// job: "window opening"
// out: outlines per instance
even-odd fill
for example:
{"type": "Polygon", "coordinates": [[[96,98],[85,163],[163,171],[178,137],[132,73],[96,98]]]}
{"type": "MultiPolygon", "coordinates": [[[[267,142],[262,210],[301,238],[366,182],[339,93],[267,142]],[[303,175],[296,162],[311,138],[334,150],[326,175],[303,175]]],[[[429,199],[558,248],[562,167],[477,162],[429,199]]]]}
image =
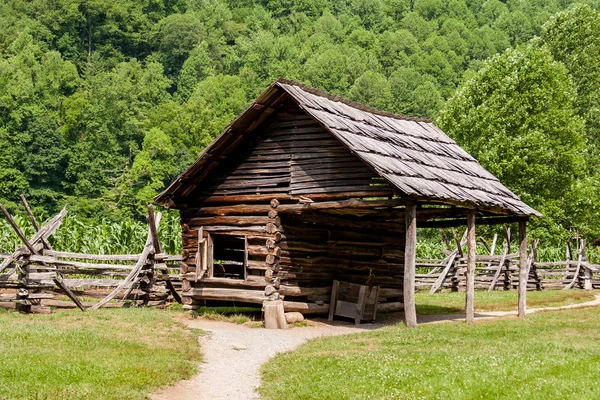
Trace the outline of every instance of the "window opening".
{"type": "Polygon", "coordinates": [[[213,277],[237,279],[245,279],[247,260],[247,242],[245,237],[226,235],[212,235],[213,247],[213,277]]]}

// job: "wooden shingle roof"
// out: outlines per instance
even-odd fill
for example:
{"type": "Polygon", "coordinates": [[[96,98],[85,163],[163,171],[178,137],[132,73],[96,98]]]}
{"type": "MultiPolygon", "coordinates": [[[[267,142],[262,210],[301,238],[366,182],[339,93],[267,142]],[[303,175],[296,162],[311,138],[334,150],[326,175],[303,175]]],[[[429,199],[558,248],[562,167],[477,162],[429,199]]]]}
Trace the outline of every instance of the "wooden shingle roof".
{"type": "Polygon", "coordinates": [[[157,202],[164,202],[171,197],[190,192],[186,189],[186,182],[198,181],[200,176],[207,176],[211,160],[217,153],[224,154],[219,149],[228,149],[240,139],[240,133],[255,130],[269,113],[274,111],[284,98],[290,97],[308,114],[383,178],[399,190],[403,196],[417,199],[460,204],[515,215],[541,215],[523,202],[454,141],[432,123],[424,119],[406,117],[388,113],[307,87],[299,83],[280,79],[275,82],[210,145],[204,150],[198,160],[168,188],[156,198],[157,202]]]}

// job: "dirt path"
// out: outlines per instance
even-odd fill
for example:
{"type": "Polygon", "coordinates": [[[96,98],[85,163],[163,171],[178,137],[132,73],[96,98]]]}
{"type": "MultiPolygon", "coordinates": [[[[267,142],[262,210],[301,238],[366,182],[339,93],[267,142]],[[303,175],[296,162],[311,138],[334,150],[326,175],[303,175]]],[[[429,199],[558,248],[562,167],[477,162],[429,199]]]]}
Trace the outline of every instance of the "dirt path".
{"type": "MultiPolygon", "coordinates": [[[[198,319],[181,319],[188,327],[201,329],[210,333],[199,338],[204,361],[200,368],[200,373],[188,380],[181,381],[172,386],[167,387],[151,396],[151,400],[231,399],[240,400],[260,398],[254,390],[260,385],[260,366],[278,353],[290,351],[310,339],[318,337],[348,334],[367,331],[398,323],[401,319],[395,318],[372,324],[364,324],[358,327],[344,322],[327,323],[321,320],[315,321],[314,326],[293,328],[286,330],[268,330],[224,322],[198,319]]],[[[419,323],[438,323],[464,320],[464,314],[448,315],[419,316],[419,323]]],[[[558,307],[550,307],[528,310],[528,314],[541,311],[568,309],[600,305],[600,295],[597,295],[595,300],[583,303],[558,307]]],[[[487,312],[475,314],[477,319],[485,319],[516,315],[516,312],[487,312]]]]}

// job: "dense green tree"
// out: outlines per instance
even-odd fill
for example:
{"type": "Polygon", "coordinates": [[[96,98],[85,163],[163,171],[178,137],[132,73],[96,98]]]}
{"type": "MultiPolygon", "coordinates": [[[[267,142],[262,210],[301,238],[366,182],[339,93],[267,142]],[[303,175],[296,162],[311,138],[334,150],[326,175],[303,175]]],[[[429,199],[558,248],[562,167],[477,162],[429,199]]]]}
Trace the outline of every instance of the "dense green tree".
{"type": "MultiPolygon", "coordinates": [[[[529,47],[506,51],[503,55],[491,58],[474,78],[466,82],[447,103],[438,121],[442,127],[489,170],[527,202],[554,219],[562,217],[556,204],[570,197],[573,186],[582,171],[583,162],[582,151],[585,142],[583,121],[577,114],[575,90],[564,66],[554,60],[547,48],[529,47]]],[[[563,220],[565,229],[574,221],[563,220]]]]}
{"type": "Polygon", "coordinates": [[[160,54],[159,58],[168,74],[172,74],[179,70],[194,48],[202,42],[206,35],[204,25],[197,14],[192,12],[184,14],[172,14],[163,19],[153,27],[151,37],[155,47],[160,54]]]}
{"type": "Polygon", "coordinates": [[[386,78],[383,74],[372,71],[365,71],[354,83],[349,92],[350,97],[359,102],[361,102],[383,110],[391,109],[392,98],[388,82],[386,78]]]}
{"type": "Polygon", "coordinates": [[[576,100],[580,115],[586,119],[589,137],[600,149],[600,31],[599,27],[600,13],[587,5],[578,4],[552,17],[542,28],[541,42],[547,46],[555,59],[563,63],[567,68],[577,89],[577,96],[576,100]]]}
{"type": "MultiPolygon", "coordinates": [[[[576,220],[593,220],[583,211],[600,207],[593,190],[600,151],[598,35],[597,23],[600,0],[594,0],[569,8],[573,0],[317,0],[121,0],[7,0],[0,3],[0,193],[2,201],[24,190],[34,202],[51,211],[68,200],[76,211],[93,215],[127,213],[140,214],[143,203],[164,186],[164,181],[182,171],[221,130],[276,77],[287,77],[390,111],[436,118],[446,99],[453,95],[459,83],[476,79],[481,69],[490,70],[485,61],[512,46],[527,43],[537,34],[533,45],[550,51],[553,62],[563,63],[570,78],[569,90],[577,93],[574,102],[577,115],[584,121],[588,140],[586,180],[577,176],[565,201],[576,220]],[[154,156],[159,160],[154,167],[148,160],[154,156]],[[164,144],[165,153],[156,149],[164,144]]],[[[560,203],[557,199],[551,215],[563,224],[560,203]]],[[[550,198],[543,205],[550,210],[550,198]]],[[[509,96],[509,86],[502,89],[509,96]]]]}

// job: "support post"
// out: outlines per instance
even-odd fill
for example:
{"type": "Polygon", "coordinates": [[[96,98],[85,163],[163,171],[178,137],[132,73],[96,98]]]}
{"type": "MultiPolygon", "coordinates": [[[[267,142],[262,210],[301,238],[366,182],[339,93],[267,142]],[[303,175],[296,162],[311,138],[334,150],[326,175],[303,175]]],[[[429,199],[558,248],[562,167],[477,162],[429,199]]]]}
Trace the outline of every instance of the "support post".
{"type": "Polygon", "coordinates": [[[417,234],[416,215],[416,205],[407,205],[405,212],[405,220],[406,224],[405,241],[404,275],[403,294],[404,302],[405,322],[407,327],[416,327],[417,325],[415,302],[414,296],[415,292],[415,279],[416,257],[417,234]]]}
{"type": "MultiPolygon", "coordinates": [[[[157,232],[158,226],[156,222],[156,218],[153,207],[150,203],[147,207],[148,211],[148,215],[147,220],[149,226],[150,232],[152,239],[152,244],[154,248],[156,254],[162,253],[162,246],[157,232]]],[[[161,273],[166,277],[166,281],[165,279],[167,289],[169,289],[174,300],[180,304],[182,304],[182,300],[180,296],[177,292],[174,286],[169,277],[169,272],[167,268],[162,268],[161,273]]],[[[154,261],[153,266],[154,268],[154,261]]]]}
{"type": "Polygon", "coordinates": [[[520,243],[519,252],[519,274],[518,297],[518,316],[523,319],[526,315],[526,296],[528,276],[527,275],[527,250],[526,229],[527,219],[523,219],[519,221],[519,239],[520,243]]]}
{"type": "Polygon", "coordinates": [[[466,315],[466,322],[469,324],[474,324],[474,278],[476,255],[475,213],[471,211],[468,215],[467,224],[468,237],[467,242],[468,249],[467,258],[466,283],[466,299],[465,303],[466,315]]]}

